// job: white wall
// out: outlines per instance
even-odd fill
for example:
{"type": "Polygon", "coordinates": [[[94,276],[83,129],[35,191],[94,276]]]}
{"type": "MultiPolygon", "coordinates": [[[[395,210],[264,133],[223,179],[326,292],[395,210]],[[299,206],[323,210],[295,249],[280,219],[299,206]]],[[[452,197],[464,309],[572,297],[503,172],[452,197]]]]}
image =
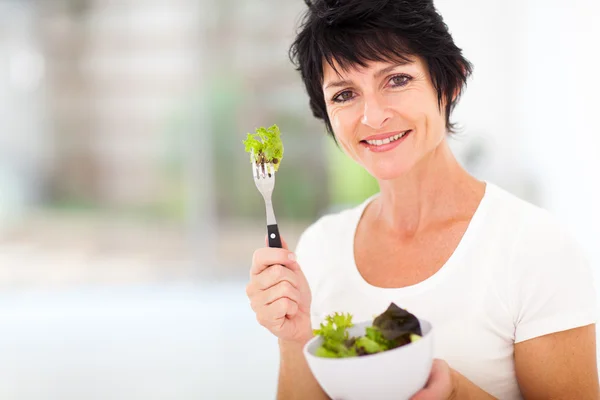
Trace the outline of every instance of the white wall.
{"type": "Polygon", "coordinates": [[[519,104],[524,109],[523,121],[527,134],[524,144],[530,168],[542,184],[544,205],[553,212],[571,229],[585,249],[594,267],[597,283],[600,272],[600,199],[600,130],[597,116],[600,109],[600,81],[598,77],[600,26],[597,22],[600,17],[600,2],[593,0],[578,0],[572,3],[556,1],[528,0],[526,10],[528,18],[522,51],[523,69],[526,78],[519,104]]]}
{"type": "Polygon", "coordinates": [[[465,125],[465,133],[452,143],[460,155],[472,144],[480,141],[488,148],[485,157],[474,172],[551,211],[574,234],[586,251],[595,271],[597,283],[600,275],[600,134],[597,116],[600,109],[599,49],[600,35],[600,3],[596,0],[577,0],[570,2],[555,0],[537,0],[496,2],[471,0],[438,0],[436,4],[450,28],[455,40],[475,66],[475,72],[464,97],[456,111],[456,119],[465,125]]]}

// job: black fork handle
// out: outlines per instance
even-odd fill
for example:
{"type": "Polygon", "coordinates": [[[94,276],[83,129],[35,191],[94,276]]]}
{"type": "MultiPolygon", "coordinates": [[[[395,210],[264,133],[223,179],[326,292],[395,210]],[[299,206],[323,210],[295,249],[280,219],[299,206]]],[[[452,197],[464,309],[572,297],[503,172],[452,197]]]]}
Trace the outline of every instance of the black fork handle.
{"type": "Polygon", "coordinates": [[[269,247],[280,248],[282,248],[282,244],[277,224],[272,224],[274,225],[267,225],[268,239],[268,243],[269,247]]]}

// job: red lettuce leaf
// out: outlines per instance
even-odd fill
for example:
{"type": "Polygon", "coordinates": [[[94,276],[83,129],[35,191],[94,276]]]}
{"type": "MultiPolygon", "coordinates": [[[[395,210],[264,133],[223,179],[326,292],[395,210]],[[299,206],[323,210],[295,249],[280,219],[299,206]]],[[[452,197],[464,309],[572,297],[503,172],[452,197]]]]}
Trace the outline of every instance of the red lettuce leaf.
{"type": "Polygon", "coordinates": [[[396,347],[410,342],[410,334],[416,334],[422,337],[422,333],[419,321],[414,315],[404,309],[401,308],[392,302],[386,311],[375,318],[372,325],[378,328],[385,339],[396,343],[396,347]]]}

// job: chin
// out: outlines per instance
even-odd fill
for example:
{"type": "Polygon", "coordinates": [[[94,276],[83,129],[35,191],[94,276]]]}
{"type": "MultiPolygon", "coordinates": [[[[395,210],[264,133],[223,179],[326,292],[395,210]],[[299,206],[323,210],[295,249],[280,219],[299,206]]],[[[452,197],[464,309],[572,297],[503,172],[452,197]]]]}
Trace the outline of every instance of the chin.
{"type": "Polygon", "coordinates": [[[381,163],[377,165],[363,165],[366,169],[373,177],[379,181],[383,181],[394,180],[401,177],[407,173],[412,169],[413,165],[412,163],[403,163],[395,162],[393,163],[381,163]]]}

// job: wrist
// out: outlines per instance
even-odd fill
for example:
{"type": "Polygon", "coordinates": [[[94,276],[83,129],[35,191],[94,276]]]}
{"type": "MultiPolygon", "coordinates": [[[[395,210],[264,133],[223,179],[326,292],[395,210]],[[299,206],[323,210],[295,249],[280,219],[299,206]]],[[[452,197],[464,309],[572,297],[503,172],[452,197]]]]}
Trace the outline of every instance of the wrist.
{"type": "Polygon", "coordinates": [[[450,370],[451,382],[451,391],[448,397],[448,400],[458,400],[460,397],[460,384],[461,376],[458,372],[451,368],[450,370]]]}
{"type": "Polygon", "coordinates": [[[304,345],[314,337],[312,329],[308,329],[295,337],[291,339],[279,339],[280,346],[291,347],[304,347],[304,345]]]}

